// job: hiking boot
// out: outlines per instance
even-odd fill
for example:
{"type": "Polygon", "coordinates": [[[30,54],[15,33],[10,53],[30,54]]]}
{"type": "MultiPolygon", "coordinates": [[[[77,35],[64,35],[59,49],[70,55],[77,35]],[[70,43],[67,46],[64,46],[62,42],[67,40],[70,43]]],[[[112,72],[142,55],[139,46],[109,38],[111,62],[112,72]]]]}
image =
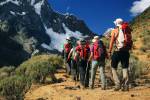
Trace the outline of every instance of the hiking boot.
{"type": "Polygon", "coordinates": [[[102,90],[106,90],[106,86],[102,86],[101,89],[102,90]]]}
{"type": "Polygon", "coordinates": [[[121,91],[129,91],[129,86],[125,85],[127,86],[122,86],[121,91]]]}
{"type": "Polygon", "coordinates": [[[120,90],[120,86],[118,84],[116,87],[115,85],[114,91],[119,91],[120,90]]]}
{"type": "Polygon", "coordinates": [[[93,86],[89,86],[89,90],[90,88],[91,90],[95,88],[93,86]]]}

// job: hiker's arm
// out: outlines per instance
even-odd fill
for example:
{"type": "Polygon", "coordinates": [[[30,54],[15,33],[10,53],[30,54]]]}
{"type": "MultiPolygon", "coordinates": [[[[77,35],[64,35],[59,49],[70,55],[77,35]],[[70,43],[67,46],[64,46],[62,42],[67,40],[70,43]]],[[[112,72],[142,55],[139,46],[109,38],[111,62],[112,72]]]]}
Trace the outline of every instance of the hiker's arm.
{"type": "Polygon", "coordinates": [[[93,57],[93,51],[92,53],[91,51],[90,56],[88,60],[89,63],[93,57]]]}
{"type": "Polygon", "coordinates": [[[78,53],[75,53],[74,60],[77,61],[78,59],[78,55],[79,57],[78,53]]]}
{"type": "Polygon", "coordinates": [[[73,52],[73,50],[72,48],[68,55],[68,60],[69,60],[73,52]]]}
{"type": "Polygon", "coordinates": [[[109,48],[108,52],[111,53],[113,46],[115,38],[115,33],[116,32],[112,31],[111,38],[109,46],[109,48]]]}

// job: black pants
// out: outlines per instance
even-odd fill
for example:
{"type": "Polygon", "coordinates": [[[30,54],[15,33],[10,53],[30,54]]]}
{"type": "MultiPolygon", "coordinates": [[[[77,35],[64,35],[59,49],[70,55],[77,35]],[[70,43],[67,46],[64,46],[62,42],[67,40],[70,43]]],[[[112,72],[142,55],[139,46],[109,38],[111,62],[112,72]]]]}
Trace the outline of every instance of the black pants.
{"type": "Polygon", "coordinates": [[[89,71],[90,67],[89,66],[88,68],[89,64],[88,65],[86,60],[80,60],[79,63],[79,72],[80,78],[80,82],[84,87],[88,87],[89,83],[89,71]]]}
{"type": "Polygon", "coordinates": [[[122,68],[128,68],[129,66],[129,58],[130,56],[129,51],[114,51],[114,52],[111,59],[112,59],[111,66],[116,69],[118,65],[119,62],[121,62],[122,66],[122,68]]]}

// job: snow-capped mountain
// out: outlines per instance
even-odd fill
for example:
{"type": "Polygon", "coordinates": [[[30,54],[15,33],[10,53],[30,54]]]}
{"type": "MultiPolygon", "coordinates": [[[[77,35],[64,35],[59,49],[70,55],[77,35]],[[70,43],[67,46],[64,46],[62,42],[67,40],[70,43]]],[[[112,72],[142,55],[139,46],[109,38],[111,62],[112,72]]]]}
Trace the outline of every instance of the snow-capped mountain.
{"type": "MultiPolygon", "coordinates": [[[[66,36],[72,36],[76,38],[79,38],[85,36],[92,36],[93,34],[88,28],[84,22],[73,15],[69,14],[61,14],[53,10],[47,0],[1,0],[0,3],[0,44],[1,46],[0,51],[5,53],[0,54],[1,55],[6,57],[6,59],[11,57],[9,57],[12,53],[13,58],[17,58],[20,57],[19,60],[20,60],[22,56],[23,59],[25,54],[27,57],[31,54],[33,50],[31,49],[40,48],[44,48],[48,49],[52,51],[56,51],[60,52],[62,50],[62,46],[65,41],[66,36]],[[11,54],[4,54],[10,52],[11,54]],[[14,56],[13,54],[15,54],[15,57],[14,56]]],[[[4,60],[3,57],[2,60],[4,60]]]]}

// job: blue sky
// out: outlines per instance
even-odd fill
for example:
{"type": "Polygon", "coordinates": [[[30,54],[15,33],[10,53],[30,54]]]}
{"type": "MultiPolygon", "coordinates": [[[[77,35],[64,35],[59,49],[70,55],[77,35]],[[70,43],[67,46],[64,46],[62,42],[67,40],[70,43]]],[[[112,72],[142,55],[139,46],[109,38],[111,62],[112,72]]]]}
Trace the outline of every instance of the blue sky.
{"type": "Polygon", "coordinates": [[[114,27],[113,21],[117,18],[122,18],[126,21],[128,21],[132,20],[132,18],[142,12],[149,6],[150,6],[150,0],[49,0],[49,2],[53,9],[61,13],[68,13],[66,12],[73,14],[79,18],[80,19],[84,20],[88,27],[94,32],[100,34],[104,33],[108,28],[114,27]]]}

